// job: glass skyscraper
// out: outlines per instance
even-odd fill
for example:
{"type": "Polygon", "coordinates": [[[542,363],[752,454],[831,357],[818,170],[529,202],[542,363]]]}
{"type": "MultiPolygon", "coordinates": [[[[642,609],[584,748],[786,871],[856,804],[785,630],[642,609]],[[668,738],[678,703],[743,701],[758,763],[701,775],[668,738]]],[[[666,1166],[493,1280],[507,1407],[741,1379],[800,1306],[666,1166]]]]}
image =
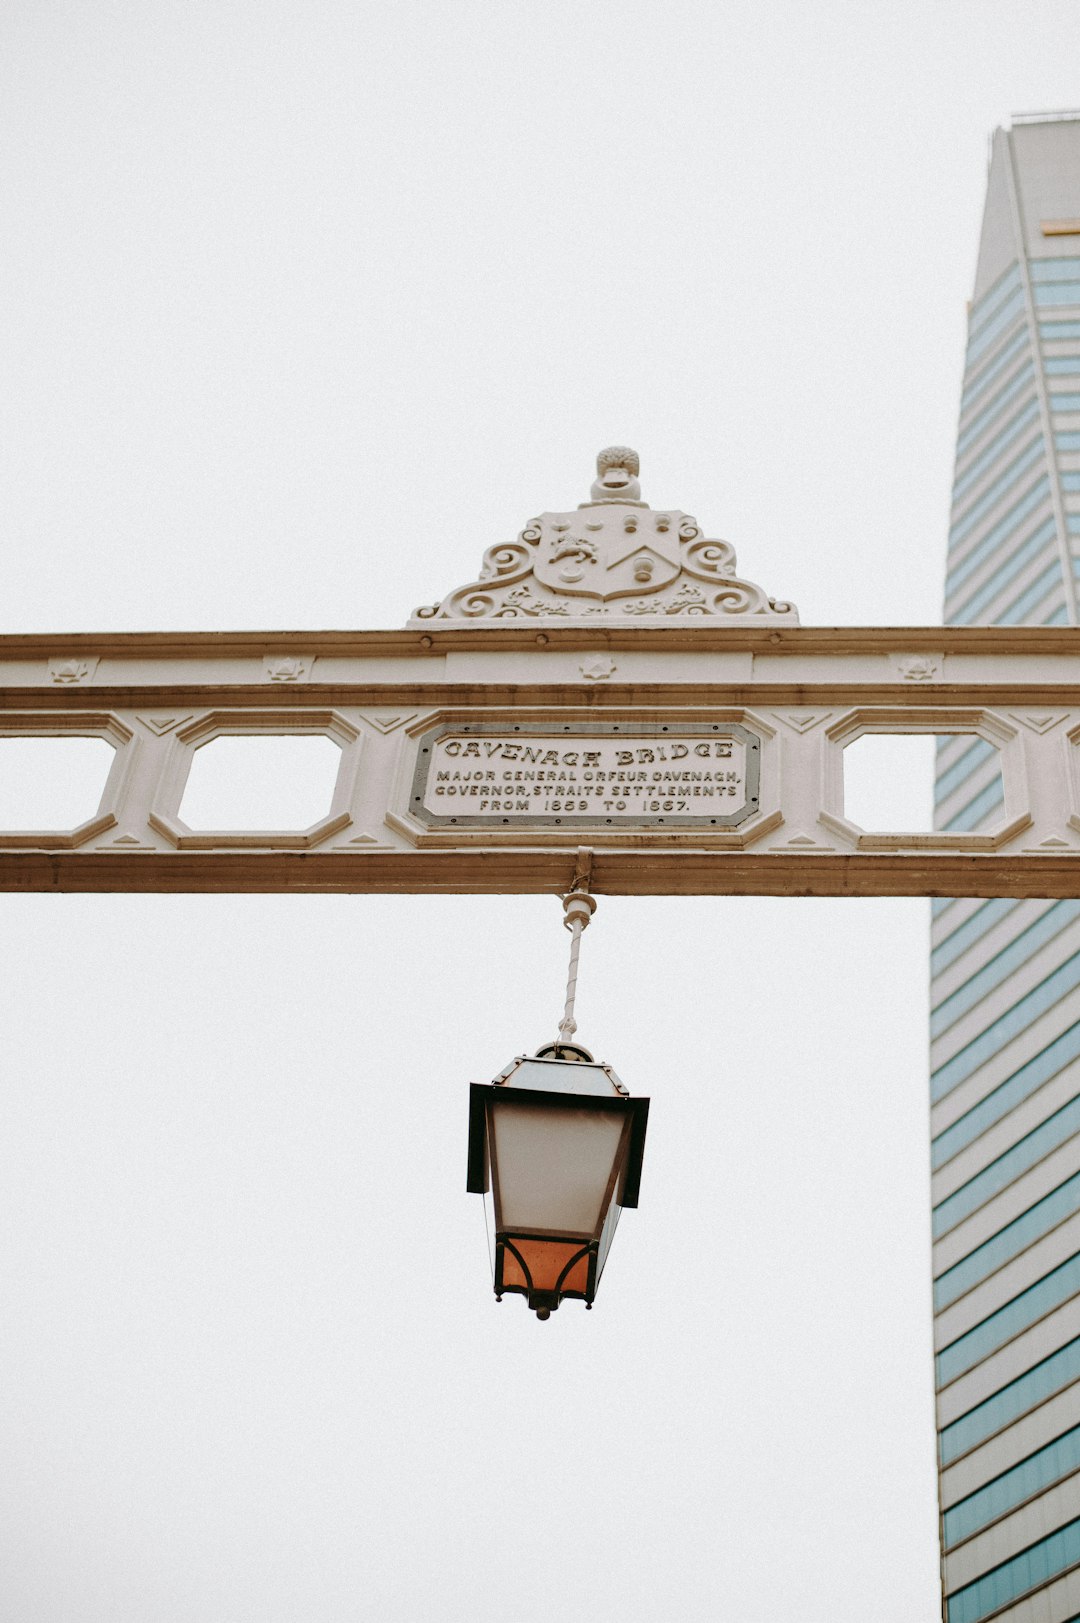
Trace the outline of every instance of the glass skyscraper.
{"type": "MultiPolygon", "coordinates": [[[[935,901],[932,938],[931,1055],[935,1336],[944,1594],[946,1623],[1063,1623],[1080,1618],[1080,901],[961,900],[935,901]]],[[[1019,119],[994,135],[968,336],[956,455],[945,602],[948,624],[1077,625],[1080,570],[1080,114],[1019,119]]],[[[969,830],[1000,815],[1001,783],[994,746],[968,735],[938,740],[935,816],[939,827],[969,830]]],[[[1055,726],[1050,714],[1028,724],[1055,726]]]]}

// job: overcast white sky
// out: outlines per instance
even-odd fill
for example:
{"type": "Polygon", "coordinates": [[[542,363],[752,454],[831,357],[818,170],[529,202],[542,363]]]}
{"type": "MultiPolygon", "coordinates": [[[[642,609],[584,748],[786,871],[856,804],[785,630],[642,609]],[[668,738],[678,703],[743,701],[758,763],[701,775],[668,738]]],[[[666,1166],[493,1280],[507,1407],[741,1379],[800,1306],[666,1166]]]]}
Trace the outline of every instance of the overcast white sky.
{"type": "MultiPolygon", "coordinates": [[[[467,1086],[551,1035],[561,1004],[565,936],[550,898],[3,898],[0,944],[0,1620],[4,1623],[443,1623],[667,1623],[929,1623],[937,1615],[928,1275],[924,902],[605,899],[584,945],[579,1034],[653,1102],[640,1209],[623,1220],[595,1313],[570,1304],[547,1324],[490,1294],[480,1202],[464,1195],[467,1086]]],[[[1077,103],[1080,17],[1074,3],[936,0],[866,3],[394,4],[9,0],[0,19],[0,162],[3,186],[2,630],[389,626],[473,575],[483,550],[539,511],[583,500],[598,446],[637,445],[646,500],[687,510],[737,546],[742,572],[799,605],[804,623],[928,623],[939,617],[953,432],[990,130],[1013,112],[1077,103]]]]}

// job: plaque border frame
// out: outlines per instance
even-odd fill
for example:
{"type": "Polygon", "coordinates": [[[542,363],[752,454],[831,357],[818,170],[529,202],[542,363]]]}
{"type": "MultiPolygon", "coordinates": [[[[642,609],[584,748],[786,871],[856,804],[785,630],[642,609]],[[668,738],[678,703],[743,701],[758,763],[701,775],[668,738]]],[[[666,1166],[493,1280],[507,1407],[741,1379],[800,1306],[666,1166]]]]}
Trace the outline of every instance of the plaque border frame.
{"type": "Polygon", "coordinates": [[[571,738],[609,738],[621,733],[628,737],[698,736],[705,738],[717,733],[743,742],[746,752],[745,797],[738,811],[715,817],[699,817],[678,813],[606,817],[587,814],[529,816],[522,813],[443,816],[424,807],[424,793],[428,785],[434,743],[448,735],[472,734],[478,738],[496,736],[505,737],[512,733],[555,740],[557,736],[549,722],[499,724],[484,720],[467,723],[443,722],[416,734],[417,754],[409,790],[408,815],[428,829],[456,829],[479,831],[544,829],[662,831],[676,834],[689,829],[736,829],[760,812],[762,736],[741,723],[689,721],[667,724],[629,720],[617,722],[576,722],[564,725],[564,735],[571,738]]]}

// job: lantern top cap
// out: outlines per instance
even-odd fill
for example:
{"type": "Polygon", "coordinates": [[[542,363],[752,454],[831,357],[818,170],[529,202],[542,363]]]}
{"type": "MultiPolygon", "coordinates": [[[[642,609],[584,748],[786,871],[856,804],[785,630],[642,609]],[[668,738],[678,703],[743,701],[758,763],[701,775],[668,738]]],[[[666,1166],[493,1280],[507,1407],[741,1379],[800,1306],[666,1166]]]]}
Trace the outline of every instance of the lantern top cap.
{"type": "Polygon", "coordinates": [[[534,1056],[518,1055],[494,1080],[493,1087],[606,1098],[628,1098],[628,1091],[609,1064],[594,1061],[589,1052],[578,1045],[560,1042],[545,1045],[534,1056]]]}
{"type": "Polygon", "coordinates": [[[566,1062],[596,1064],[593,1055],[581,1045],[569,1042],[557,1041],[543,1045],[536,1053],[535,1059],[552,1059],[566,1062]]]}

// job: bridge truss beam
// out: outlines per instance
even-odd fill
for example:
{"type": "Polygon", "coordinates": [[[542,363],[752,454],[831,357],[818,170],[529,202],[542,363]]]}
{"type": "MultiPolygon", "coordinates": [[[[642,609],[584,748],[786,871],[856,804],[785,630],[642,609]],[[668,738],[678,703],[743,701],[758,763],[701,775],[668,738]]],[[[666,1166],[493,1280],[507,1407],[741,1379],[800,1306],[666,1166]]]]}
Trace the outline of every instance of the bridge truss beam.
{"type": "Polygon", "coordinates": [[[561,892],[569,887],[580,847],[592,851],[592,889],[611,894],[934,895],[1065,897],[1080,894],[1080,631],[1072,628],[815,628],[714,625],[674,619],[662,625],[444,624],[404,632],[222,633],[0,638],[0,768],[5,737],[98,736],[116,753],[101,800],[71,829],[0,829],[0,888],[11,891],[366,892],[561,892]],[[844,814],[844,748],[871,732],[965,735],[1003,780],[1003,800],[978,828],[929,833],[862,830],[844,814]],[[183,794],[195,752],[223,735],[325,734],[341,748],[337,780],[322,816],[306,829],[201,830],[183,821],[183,794]]]}

